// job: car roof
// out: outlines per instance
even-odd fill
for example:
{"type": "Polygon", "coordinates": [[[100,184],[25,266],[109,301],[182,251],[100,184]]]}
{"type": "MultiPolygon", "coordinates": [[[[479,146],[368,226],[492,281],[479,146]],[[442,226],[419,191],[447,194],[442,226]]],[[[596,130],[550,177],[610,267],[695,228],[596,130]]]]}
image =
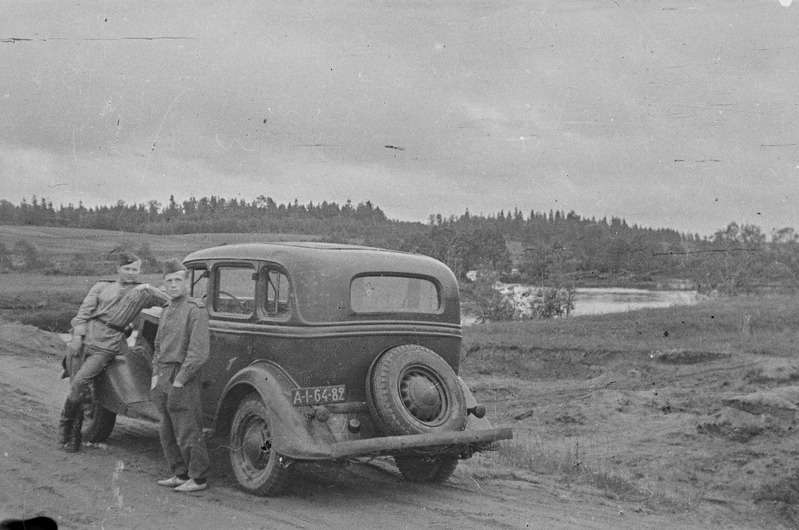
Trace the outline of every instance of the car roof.
{"type": "Polygon", "coordinates": [[[292,280],[299,305],[303,308],[304,318],[311,321],[332,320],[347,320],[349,308],[341,301],[350,301],[350,283],[354,276],[391,274],[432,278],[440,287],[442,300],[446,300],[443,313],[433,317],[429,315],[418,315],[410,318],[459,322],[458,285],[455,276],[445,264],[428,256],[364,246],[310,242],[276,242],[233,244],[201,250],[188,255],[183,262],[187,264],[202,262],[210,265],[222,263],[249,262],[272,262],[283,268],[292,280]]]}
{"type": "Polygon", "coordinates": [[[316,242],[271,242],[267,243],[249,243],[225,245],[201,250],[191,253],[184,259],[184,263],[196,261],[254,261],[270,261],[280,264],[294,273],[308,273],[332,266],[346,270],[346,274],[350,276],[358,270],[373,272],[395,272],[405,274],[419,274],[437,277],[451,275],[451,271],[442,263],[432,258],[423,255],[365,246],[316,242]]]}

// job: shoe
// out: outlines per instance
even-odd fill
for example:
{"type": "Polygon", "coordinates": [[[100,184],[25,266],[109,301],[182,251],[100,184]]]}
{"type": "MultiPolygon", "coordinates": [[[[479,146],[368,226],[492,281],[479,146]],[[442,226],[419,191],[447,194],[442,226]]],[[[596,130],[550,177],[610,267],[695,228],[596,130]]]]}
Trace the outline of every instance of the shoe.
{"type": "Polygon", "coordinates": [[[200,484],[194,481],[194,479],[189,479],[187,482],[174,488],[174,491],[179,492],[194,492],[204,490],[209,486],[207,482],[200,484]]]}
{"type": "Polygon", "coordinates": [[[172,476],[172,477],[165,479],[157,481],[157,485],[174,488],[182,485],[186,483],[187,481],[176,476],[172,476]]]}

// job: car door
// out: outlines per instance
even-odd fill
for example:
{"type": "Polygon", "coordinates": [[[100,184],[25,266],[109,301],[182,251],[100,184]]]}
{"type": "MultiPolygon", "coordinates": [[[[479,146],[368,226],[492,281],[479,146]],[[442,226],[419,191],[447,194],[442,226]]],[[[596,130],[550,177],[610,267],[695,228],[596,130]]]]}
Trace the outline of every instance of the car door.
{"type": "Polygon", "coordinates": [[[208,272],[208,292],[205,298],[210,317],[209,327],[210,337],[210,355],[202,371],[202,391],[203,413],[206,423],[211,425],[224,388],[232,376],[251,362],[252,352],[252,327],[257,305],[256,296],[256,268],[254,263],[244,262],[215,263],[208,272]]]}

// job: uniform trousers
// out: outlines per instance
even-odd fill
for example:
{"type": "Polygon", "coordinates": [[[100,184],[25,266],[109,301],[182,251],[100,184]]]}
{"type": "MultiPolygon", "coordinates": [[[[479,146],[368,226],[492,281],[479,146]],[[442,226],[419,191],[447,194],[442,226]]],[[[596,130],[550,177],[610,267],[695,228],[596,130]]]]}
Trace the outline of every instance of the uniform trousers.
{"type": "Polygon", "coordinates": [[[194,377],[182,387],[173,387],[174,378],[181,366],[176,364],[163,364],[157,368],[158,381],[151,397],[162,417],[159,427],[159,435],[164,455],[174,476],[188,476],[192,479],[205,479],[210,467],[210,463],[202,430],[202,414],[200,396],[199,377],[194,377]]]}
{"type": "Polygon", "coordinates": [[[79,368],[72,378],[67,400],[73,403],[81,403],[88,394],[90,385],[95,377],[100,374],[115,357],[114,353],[96,349],[91,346],[83,344],[83,361],[79,368]]]}

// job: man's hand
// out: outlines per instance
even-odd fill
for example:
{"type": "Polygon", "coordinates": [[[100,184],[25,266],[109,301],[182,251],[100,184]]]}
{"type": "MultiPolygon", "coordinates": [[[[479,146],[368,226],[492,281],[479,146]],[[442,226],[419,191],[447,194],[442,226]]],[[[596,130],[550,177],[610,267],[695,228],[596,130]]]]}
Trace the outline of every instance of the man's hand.
{"type": "Polygon", "coordinates": [[[138,285],[133,289],[135,290],[139,290],[139,291],[143,290],[148,289],[150,288],[150,284],[146,283],[143,283],[138,285]]]}
{"type": "Polygon", "coordinates": [[[153,375],[151,381],[151,390],[153,390],[156,388],[158,381],[158,375],[153,375]]]}
{"type": "Polygon", "coordinates": [[[173,387],[178,388],[182,388],[184,385],[176,381],[174,382],[173,383],[173,387]]]}
{"type": "Polygon", "coordinates": [[[83,336],[79,335],[74,335],[70,341],[67,345],[69,355],[74,356],[78,356],[83,342],[83,336]]]}

